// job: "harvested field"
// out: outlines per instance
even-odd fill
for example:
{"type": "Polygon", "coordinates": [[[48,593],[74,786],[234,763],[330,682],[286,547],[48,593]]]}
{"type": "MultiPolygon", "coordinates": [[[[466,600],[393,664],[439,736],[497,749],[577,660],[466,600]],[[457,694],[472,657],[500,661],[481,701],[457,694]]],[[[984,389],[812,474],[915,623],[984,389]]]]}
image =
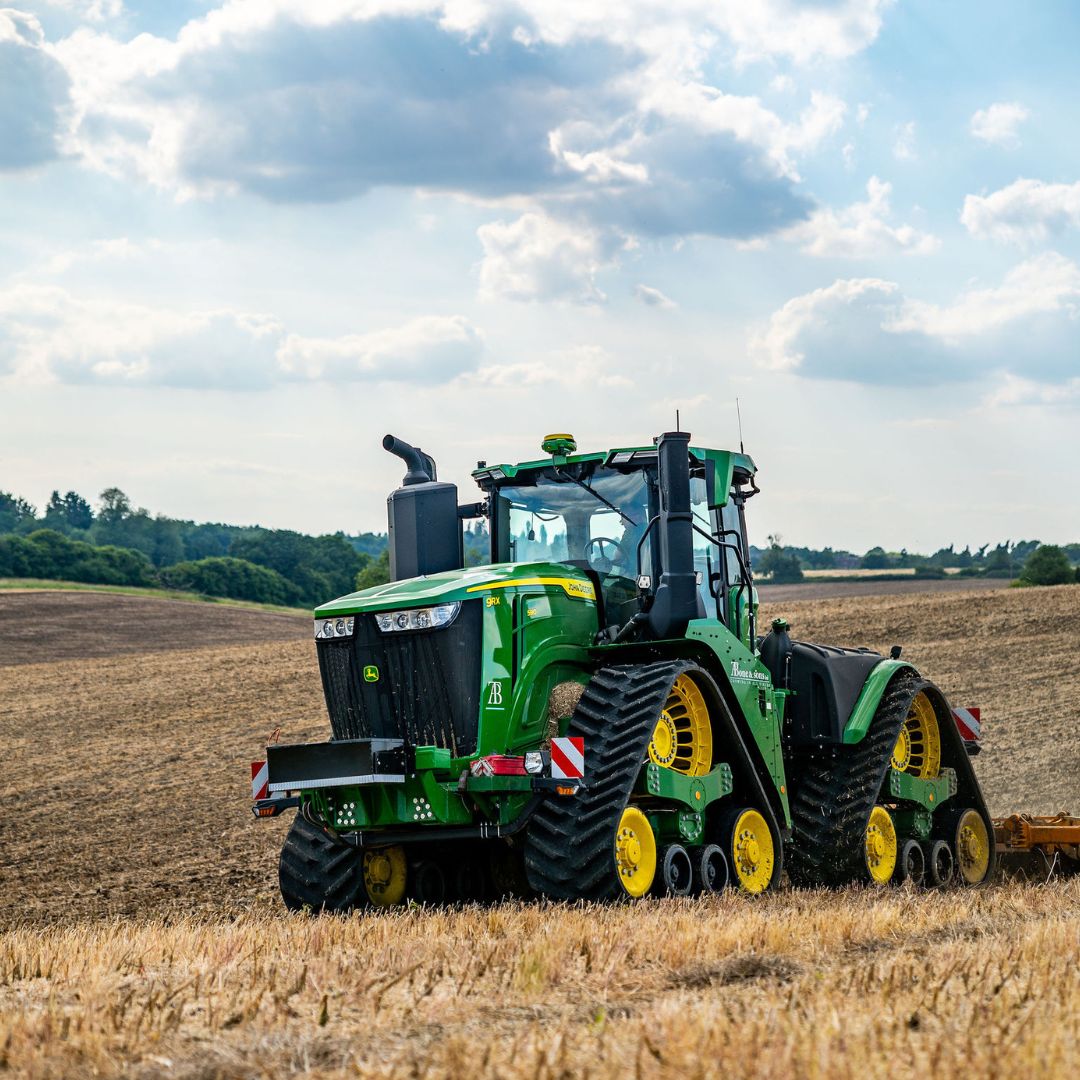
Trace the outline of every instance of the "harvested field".
{"type": "MultiPolygon", "coordinates": [[[[7,764],[0,785],[0,1072],[43,1077],[457,1076],[577,1075],[861,1077],[1075,1075],[1080,1065],[1074,1020],[1080,1009],[1080,881],[947,893],[787,892],[755,901],[736,896],[603,909],[513,903],[490,909],[311,919],[286,916],[276,900],[276,853],[288,822],[254,822],[248,810],[247,764],[275,726],[289,739],[321,738],[326,727],[308,620],[195,605],[170,606],[150,648],[137,652],[138,632],[116,638],[111,655],[92,652],[114,597],[52,593],[72,606],[31,639],[39,661],[0,666],[0,740],[7,764]],[[225,614],[242,615],[248,636],[214,637],[225,614]],[[59,637],[85,642],[64,653],[59,637]]],[[[975,762],[994,812],[1080,807],[1080,746],[1071,709],[1080,687],[1073,651],[1080,586],[1049,589],[927,593],[767,604],[764,617],[785,614],[799,637],[884,648],[895,642],[958,703],[983,706],[987,749],[975,762]]],[[[0,643],[25,639],[27,611],[0,594],[0,643]]]]}
{"type": "Polygon", "coordinates": [[[904,595],[930,593],[966,593],[1005,589],[1011,585],[1009,580],[986,578],[951,577],[940,579],[927,579],[881,580],[868,577],[861,580],[831,581],[815,581],[811,578],[801,583],[792,584],[758,585],[758,592],[762,603],[780,603],[839,598],[866,598],[891,595],[904,595]]]}

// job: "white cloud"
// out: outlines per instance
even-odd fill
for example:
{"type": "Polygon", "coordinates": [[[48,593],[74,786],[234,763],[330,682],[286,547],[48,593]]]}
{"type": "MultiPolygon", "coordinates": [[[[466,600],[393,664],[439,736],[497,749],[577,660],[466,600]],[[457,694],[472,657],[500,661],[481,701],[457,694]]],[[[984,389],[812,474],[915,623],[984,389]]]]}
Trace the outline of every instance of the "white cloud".
{"type": "Polygon", "coordinates": [[[268,315],[227,310],[184,312],[135,304],[81,298],[57,286],[17,285],[0,292],[0,369],[23,381],[149,385],[204,389],[259,390],[290,380],[341,382],[352,381],[444,383],[476,365],[484,351],[480,332],[461,316],[420,318],[399,327],[332,338],[312,338],[288,333],[279,321],[268,315]]]}
{"type": "Polygon", "coordinates": [[[620,373],[621,367],[612,354],[599,345],[580,345],[555,352],[549,358],[520,363],[488,365],[460,376],[459,383],[464,386],[510,391],[518,391],[550,385],[579,389],[584,385],[607,389],[628,389],[635,385],[632,379],[620,373]]]}
{"type": "Polygon", "coordinates": [[[527,213],[512,222],[496,221],[480,227],[478,233],[484,252],[480,268],[480,294],[487,299],[502,297],[523,301],[558,300],[581,304],[605,303],[606,296],[596,285],[595,278],[600,271],[612,265],[613,259],[622,242],[609,233],[561,222],[536,213],[527,213]]]}
{"type": "Polygon", "coordinates": [[[65,144],[69,154],[116,177],[134,176],[185,199],[250,192],[279,201],[334,201],[383,185],[449,192],[476,199],[525,201],[550,216],[654,235],[712,234],[747,239],[800,219],[811,205],[798,191],[798,158],[814,152],[841,127],[846,107],[841,100],[817,90],[782,115],[750,97],[713,85],[717,57],[744,63],[779,56],[796,63],[851,56],[877,37],[886,0],[840,0],[824,7],[774,0],[753,4],[678,0],[672,5],[604,0],[585,5],[524,0],[512,7],[489,0],[318,0],[301,6],[281,0],[230,0],[184,26],[174,40],[143,33],[126,43],[85,27],[51,48],[72,76],[75,113],[65,144]]]}
{"type": "Polygon", "coordinates": [[[967,288],[950,304],[941,305],[905,296],[897,283],[875,278],[843,279],[788,301],[750,339],[750,351],[760,366],[809,376],[872,383],[936,384],[944,381],[1010,374],[1053,386],[1074,377],[1080,344],[1080,266],[1055,252],[1019,263],[997,286],[967,288]]]}
{"type": "Polygon", "coordinates": [[[635,288],[635,295],[637,299],[647,306],[670,310],[679,306],[661,291],[653,287],[639,283],[635,288]]]}
{"type": "Polygon", "coordinates": [[[893,154],[896,159],[902,161],[911,161],[917,159],[916,142],[916,125],[914,121],[909,121],[896,128],[893,149],[893,154]]]}
{"type": "Polygon", "coordinates": [[[1080,225],[1080,182],[1069,184],[1051,184],[1023,178],[986,196],[969,194],[965,198],[960,220],[971,234],[987,236],[998,241],[1023,243],[1046,240],[1050,236],[1080,225]]]}
{"type": "Polygon", "coordinates": [[[479,331],[463,316],[437,317],[428,315],[398,327],[362,334],[345,335],[333,338],[313,338],[289,334],[277,349],[276,359],[283,372],[300,379],[334,381],[370,380],[418,382],[441,384],[474,367],[483,349],[483,338],[479,331]]]}
{"type": "Polygon", "coordinates": [[[887,220],[891,215],[890,201],[891,185],[873,176],[867,184],[867,200],[839,210],[824,207],[813,212],[809,219],[784,231],[780,236],[800,245],[804,253],[821,257],[846,258],[866,258],[898,253],[923,255],[935,251],[941,245],[938,239],[909,225],[890,225],[887,220]]]}
{"type": "Polygon", "coordinates": [[[0,171],[24,169],[44,164],[58,157],[58,141],[63,131],[69,109],[68,76],[48,49],[41,23],[33,15],[6,8],[0,8],[0,171]]]}
{"type": "Polygon", "coordinates": [[[971,134],[980,141],[1006,147],[1013,147],[1019,144],[1019,127],[1030,115],[1029,110],[1021,104],[1015,102],[993,103],[986,109],[976,111],[971,118],[970,125],[971,134]]]}

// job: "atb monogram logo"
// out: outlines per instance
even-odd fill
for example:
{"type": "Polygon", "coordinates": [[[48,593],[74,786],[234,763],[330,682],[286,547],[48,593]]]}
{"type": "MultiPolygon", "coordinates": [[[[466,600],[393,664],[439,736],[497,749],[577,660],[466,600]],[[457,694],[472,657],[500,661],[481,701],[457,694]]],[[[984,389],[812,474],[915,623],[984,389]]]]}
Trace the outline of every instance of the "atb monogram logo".
{"type": "Polygon", "coordinates": [[[501,681],[493,680],[489,685],[489,694],[487,702],[488,706],[502,707],[503,703],[503,687],[501,681]]]}

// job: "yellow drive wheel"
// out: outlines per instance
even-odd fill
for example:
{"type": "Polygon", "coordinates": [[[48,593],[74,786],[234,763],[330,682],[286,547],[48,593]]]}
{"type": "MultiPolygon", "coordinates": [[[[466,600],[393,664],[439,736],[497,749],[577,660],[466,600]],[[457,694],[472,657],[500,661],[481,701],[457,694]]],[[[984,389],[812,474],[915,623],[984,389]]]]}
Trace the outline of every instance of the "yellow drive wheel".
{"type": "Polygon", "coordinates": [[[991,842],[985,821],[975,809],[968,809],[961,814],[957,824],[955,845],[956,849],[956,861],[960,876],[965,883],[971,885],[981,884],[986,878],[989,868],[991,849],[991,842]]]}
{"type": "Polygon", "coordinates": [[[400,903],[405,895],[407,880],[407,865],[404,851],[399,845],[365,851],[363,859],[363,875],[365,887],[371,902],[374,906],[390,906],[400,903]]]}
{"type": "Polygon", "coordinates": [[[736,811],[729,816],[730,828],[728,847],[734,880],[743,891],[753,894],[764,892],[772,883],[776,864],[774,840],[767,822],[760,812],[751,808],[736,811]]]}
{"type": "Polygon", "coordinates": [[[648,749],[649,760],[656,764],[690,776],[701,776],[706,774],[712,766],[712,731],[708,707],[700,688],[691,676],[685,673],[679,675],[672,686],[655,727],[648,749]]]}
{"type": "Polygon", "coordinates": [[[655,836],[647,817],[636,807],[628,805],[622,814],[616,834],[614,848],[615,865],[620,883],[627,894],[635,899],[644,896],[652,886],[657,866],[657,850],[655,836]]]}
{"type": "Polygon", "coordinates": [[[898,844],[896,830],[888,810],[881,806],[874,806],[870,814],[865,833],[865,856],[866,868],[872,883],[876,885],[884,885],[890,882],[896,868],[898,853],[898,844]]]}
{"type": "Polygon", "coordinates": [[[891,759],[891,766],[899,771],[905,771],[920,779],[932,779],[940,775],[941,761],[941,738],[938,718],[932,703],[924,691],[920,691],[913,700],[906,719],[901,728],[891,759]]]}

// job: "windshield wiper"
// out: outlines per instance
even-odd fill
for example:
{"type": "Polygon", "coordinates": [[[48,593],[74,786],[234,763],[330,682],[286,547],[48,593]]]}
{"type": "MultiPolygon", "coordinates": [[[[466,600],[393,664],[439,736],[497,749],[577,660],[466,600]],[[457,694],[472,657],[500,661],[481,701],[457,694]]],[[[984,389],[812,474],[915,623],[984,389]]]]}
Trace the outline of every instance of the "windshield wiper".
{"type": "Polygon", "coordinates": [[[598,492],[583,481],[567,474],[562,473],[558,467],[554,467],[554,471],[555,475],[574,483],[586,491],[596,499],[601,502],[611,510],[616,513],[627,523],[632,527],[637,528],[637,523],[620,509],[598,492]]]}

